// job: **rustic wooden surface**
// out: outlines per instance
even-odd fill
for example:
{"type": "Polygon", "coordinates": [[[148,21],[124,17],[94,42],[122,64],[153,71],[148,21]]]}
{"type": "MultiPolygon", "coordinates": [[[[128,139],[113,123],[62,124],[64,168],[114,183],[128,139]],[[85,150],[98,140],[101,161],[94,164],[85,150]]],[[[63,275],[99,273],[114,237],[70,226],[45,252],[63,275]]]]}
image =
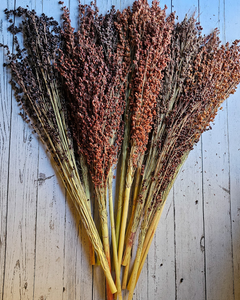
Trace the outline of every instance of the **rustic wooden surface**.
{"type": "MultiPolygon", "coordinates": [[[[102,270],[97,266],[93,268],[89,266],[86,234],[68,199],[64,189],[60,183],[42,146],[27,124],[22,121],[9,84],[9,74],[3,67],[4,56],[1,50],[0,57],[0,300],[60,300],[98,300],[105,299],[105,291],[102,270]]],[[[228,99],[216,119],[212,130],[204,133],[201,140],[192,152],[181,171],[168,199],[155,237],[135,291],[134,300],[240,300],[240,90],[228,99]]],[[[240,38],[240,0],[167,0],[160,5],[167,4],[168,12],[176,10],[180,20],[188,13],[196,11],[206,34],[217,26],[221,31],[221,39],[225,42],[240,38]]],[[[7,32],[3,9],[29,5],[29,7],[53,16],[59,20],[60,12],[57,1],[43,0],[0,0],[0,42],[11,44],[12,38],[7,32]]],[[[133,0],[97,0],[101,12],[105,12],[114,4],[119,10],[131,4],[133,0]]],[[[72,21],[77,17],[77,1],[69,0],[67,4],[70,8],[72,21]]]]}

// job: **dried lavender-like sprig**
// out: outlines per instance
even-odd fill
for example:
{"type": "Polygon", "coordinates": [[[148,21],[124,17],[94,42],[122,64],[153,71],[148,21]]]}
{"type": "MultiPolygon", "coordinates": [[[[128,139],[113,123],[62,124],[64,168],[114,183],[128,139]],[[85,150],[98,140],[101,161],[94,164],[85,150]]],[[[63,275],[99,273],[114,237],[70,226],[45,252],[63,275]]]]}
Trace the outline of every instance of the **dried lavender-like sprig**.
{"type": "Polygon", "coordinates": [[[12,72],[12,78],[11,82],[17,99],[27,115],[26,119],[38,133],[41,139],[45,144],[55,160],[60,175],[72,199],[76,209],[80,215],[88,234],[99,257],[105,274],[113,292],[115,292],[116,288],[111,276],[110,270],[104,253],[102,244],[87,204],[87,199],[79,176],[72,145],[70,133],[66,120],[66,107],[64,99],[62,96],[61,83],[59,76],[54,67],[60,42],[59,35],[60,30],[56,21],[47,17],[43,14],[37,18],[35,11],[29,11],[20,7],[17,10],[5,11],[8,19],[11,14],[23,18],[22,23],[17,27],[11,25],[8,30],[15,35],[20,32],[24,34],[24,45],[27,50],[21,49],[16,36],[14,38],[16,49],[16,54],[11,54],[8,49],[9,66],[12,72]]]}

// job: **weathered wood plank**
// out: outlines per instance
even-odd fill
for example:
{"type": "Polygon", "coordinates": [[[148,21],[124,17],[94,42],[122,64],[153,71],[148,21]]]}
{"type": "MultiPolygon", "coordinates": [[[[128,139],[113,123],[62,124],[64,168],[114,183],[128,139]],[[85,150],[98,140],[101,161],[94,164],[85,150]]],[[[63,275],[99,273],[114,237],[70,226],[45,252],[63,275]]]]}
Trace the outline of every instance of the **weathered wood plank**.
{"type": "MultiPolygon", "coordinates": [[[[240,199],[239,195],[240,177],[240,137],[239,133],[240,123],[239,115],[240,107],[240,91],[239,86],[237,92],[233,95],[227,100],[228,116],[229,145],[230,161],[230,187],[231,209],[232,233],[233,260],[234,298],[235,300],[240,299],[240,238],[239,240],[240,232],[240,199]]],[[[226,2],[225,15],[225,32],[227,41],[232,42],[240,37],[239,23],[239,19],[240,7],[239,2],[235,0],[231,0],[226,2]]]]}
{"type": "MultiPolygon", "coordinates": [[[[174,240],[175,248],[175,281],[176,299],[205,299],[204,256],[203,249],[201,245],[203,234],[202,198],[201,154],[201,143],[199,143],[190,154],[185,164],[182,168],[175,183],[173,188],[174,194],[174,212],[175,236],[174,240]]],[[[172,1],[172,11],[176,10],[176,14],[178,21],[182,21],[186,14],[190,17],[193,13],[198,14],[198,0],[192,2],[186,1],[172,1]]]]}
{"type": "Polygon", "coordinates": [[[173,199],[173,188],[169,195],[162,214],[156,233],[149,251],[147,263],[148,263],[148,295],[147,299],[164,300],[166,299],[171,300],[175,300],[175,259],[174,236],[174,222],[173,199]]]}
{"type": "Polygon", "coordinates": [[[64,256],[63,279],[63,285],[62,289],[63,291],[63,295],[62,300],[76,299],[76,274],[77,272],[76,267],[76,263],[77,257],[76,257],[79,238],[78,237],[78,225],[80,221],[78,216],[74,212],[74,208],[68,196],[67,198],[65,218],[64,239],[64,256]]]}
{"type": "Polygon", "coordinates": [[[177,299],[205,299],[204,259],[204,243],[203,226],[202,203],[202,188],[201,165],[201,145],[200,142],[190,154],[178,177],[174,186],[175,220],[175,234],[176,256],[176,285],[177,299]]]}
{"type": "Polygon", "coordinates": [[[39,155],[38,192],[37,214],[36,237],[36,247],[35,270],[35,284],[34,295],[35,299],[61,299],[63,290],[62,284],[63,276],[63,262],[64,244],[65,196],[64,189],[61,184],[59,178],[56,177],[54,170],[50,164],[44,149],[40,147],[39,155]]]}
{"type": "MultiPolygon", "coordinates": [[[[12,107],[12,95],[11,88],[8,82],[10,79],[10,72],[2,65],[5,61],[5,57],[3,52],[1,48],[0,63],[0,297],[2,300],[3,290],[3,286],[5,270],[6,238],[6,233],[8,202],[7,203],[8,197],[9,169],[9,150],[10,134],[12,117],[11,113],[12,107]]],[[[7,44],[11,47],[11,43],[12,39],[11,35],[7,31],[7,24],[5,18],[5,14],[1,8],[0,15],[0,43],[7,44]]],[[[2,1],[2,8],[7,8],[12,7],[13,2],[2,1]]]]}
{"type": "Polygon", "coordinates": [[[235,298],[233,299],[240,299],[240,284],[239,286],[240,278],[240,238],[239,240],[240,232],[240,199],[239,194],[240,178],[239,174],[240,158],[239,153],[240,149],[239,130],[240,126],[239,121],[239,117],[238,112],[240,108],[240,92],[238,87],[237,93],[229,99],[228,105],[229,119],[229,138],[230,160],[230,185],[231,207],[232,235],[233,259],[234,292],[235,298]]]}
{"type": "MultiPolygon", "coordinates": [[[[219,300],[230,299],[234,299],[233,292],[232,248],[232,240],[230,211],[229,163],[228,122],[226,101],[223,105],[223,112],[219,112],[212,130],[203,134],[203,185],[204,207],[205,235],[206,274],[206,295],[207,299],[219,300]]],[[[221,31],[220,38],[225,43],[225,12],[224,1],[215,0],[210,2],[206,0],[201,0],[201,23],[205,32],[209,33],[216,25],[221,31]]]]}
{"type": "MultiPolygon", "coordinates": [[[[233,260],[233,268],[234,290],[235,300],[240,299],[240,284],[239,286],[240,278],[240,238],[239,240],[240,232],[240,199],[239,195],[240,177],[240,156],[239,154],[240,150],[239,127],[240,129],[239,116],[238,112],[240,108],[240,92],[239,87],[237,93],[230,98],[228,102],[229,124],[229,138],[230,160],[230,186],[231,208],[232,234],[233,260]]],[[[228,34],[226,34],[226,35],[228,39],[228,34]]]]}
{"type": "MultiPolygon", "coordinates": [[[[19,115],[19,109],[15,100],[13,98],[12,107],[12,121],[10,140],[9,174],[8,197],[7,233],[6,242],[6,258],[3,299],[32,299],[33,295],[34,273],[35,241],[36,203],[36,184],[38,156],[38,140],[34,138],[30,128],[22,119],[19,115]]],[[[14,4],[12,1],[9,8],[14,9],[14,4]]],[[[16,0],[15,5],[21,5],[16,0]]],[[[20,3],[24,6],[24,0],[20,3]]]]}
{"type": "MultiPolygon", "coordinates": [[[[175,266],[174,243],[174,235],[173,192],[173,188],[169,195],[166,203],[155,235],[145,264],[147,264],[147,299],[162,300],[166,299],[173,300],[175,299],[175,266]]],[[[171,0],[159,3],[162,9],[167,4],[167,9],[166,13],[167,17],[171,12],[171,0]]]]}
{"type": "MultiPolygon", "coordinates": [[[[11,135],[9,164],[9,168],[8,205],[6,259],[3,299],[28,299],[32,298],[33,293],[34,273],[35,239],[36,205],[36,183],[37,173],[38,151],[38,141],[32,136],[31,128],[25,123],[19,115],[19,109],[15,100],[13,98],[12,107],[12,117],[11,135]]],[[[12,1],[9,8],[14,8],[14,4],[12,1]]],[[[24,1],[21,1],[21,5],[25,5],[24,1]]],[[[15,5],[20,5],[16,0],[15,5]]],[[[32,4],[28,2],[30,8],[32,4]]]]}
{"type": "MultiPolygon", "coordinates": [[[[18,115],[18,109],[14,99],[11,105],[11,94],[7,74],[0,65],[1,78],[0,101],[0,295],[1,299],[72,299],[105,299],[104,277],[101,268],[97,266],[92,269],[89,265],[87,237],[69,200],[65,200],[65,191],[59,184],[56,175],[46,180],[55,173],[43,148],[40,145],[39,168],[37,163],[39,143],[28,127],[18,115]],[[10,133],[11,120],[14,120],[10,133]],[[8,165],[9,167],[9,187],[8,184],[8,165]]],[[[181,173],[168,199],[155,237],[134,295],[134,300],[145,299],[182,299],[235,300],[240,299],[240,243],[239,239],[240,223],[239,185],[240,179],[239,159],[240,148],[238,110],[239,112],[239,92],[231,97],[216,120],[212,131],[204,134],[202,154],[200,145],[192,152],[181,173]],[[202,183],[200,173],[201,158],[203,162],[203,202],[201,201],[202,183]],[[204,280],[204,255],[206,260],[206,276],[204,280]]],[[[218,25],[222,32],[221,38],[231,41],[240,36],[238,18],[240,6],[237,0],[230,0],[226,3],[225,18],[223,0],[206,1],[200,0],[200,19],[206,33],[218,25]]],[[[27,2],[39,12],[43,9],[48,15],[58,13],[59,6],[57,2],[18,0],[19,5],[24,6],[27,2]]],[[[173,1],[173,11],[177,9],[177,15],[182,16],[187,12],[193,12],[199,5],[190,3],[186,0],[173,1]]],[[[132,4],[132,0],[109,0],[104,2],[99,0],[98,4],[103,13],[114,4],[121,9],[132,4]]],[[[77,17],[77,1],[72,0],[65,4],[70,5],[72,19],[77,17]]],[[[11,9],[15,3],[4,0],[0,4],[0,20],[4,18],[2,11],[8,4],[11,9]]],[[[6,22],[0,23],[0,38],[9,38],[6,29],[6,22]]]]}
{"type": "MultiPolygon", "coordinates": [[[[35,271],[34,299],[61,299],[63,291],[63,267],[64,259],[63,255],[64,251],[65,201],[65,190],[60,179],[56,176],[56,172],[51,163],[43,145],[40,145],[39,152],[38,181],[37,217],[36,234],[36,248],[35,271]]],[[[40,12],[40,10],[49,16],[53,17],[58,21],[60,21],[60,6],[57,1],[43,1],[38,4],[36,9],[40,12]]]]}
{"type": "Polygon", "coordinates": [[[175,1],[177,0],[172,0],[172,12],[176,12],[176,16],[178,20],[179,21],[183,20],[183,19],[187,13],[188,17],[194,13],[198,13],[198,2],[197,0],[191,1],[183,0],[175,1]]]}

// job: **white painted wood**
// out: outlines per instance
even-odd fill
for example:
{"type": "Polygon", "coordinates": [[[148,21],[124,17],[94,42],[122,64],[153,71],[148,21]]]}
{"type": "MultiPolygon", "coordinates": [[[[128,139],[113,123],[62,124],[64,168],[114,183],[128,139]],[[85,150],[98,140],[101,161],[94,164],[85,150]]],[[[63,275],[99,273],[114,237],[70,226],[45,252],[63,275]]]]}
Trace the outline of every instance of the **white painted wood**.
{"type": "MultiPolygon", "coordinates": [[[[175,270],[174,227],[173,195],[173,189],[169,195],[166,203],[154,238],[151,246],[149,252],[146,262],[148,268],[147,273],[147,299],[160,300],[164,300],[166,299],[171,300],[175,300],[175,270]]],[[[171,0],[160,3],[161,8],[164,8],[164,5],[167,5],[167,12],[166,10],[167,17],[171,12],[171,0]]]]}
{"type": "MultiPolygon", "coordinates": [[[[143,267],[142,271],[137,283],[134,293],[133,300],[141,300],[148,299],[148,258],[147,258],[144,266],[143,267]]],[[[135,244],[137,247],[137,240],[135,244]]],[[[128,296],[128,293],[127,294],[128,296]]],[[[127,300],[127,297],[126,298],[127,300]]]]}
{"type": "MultiPolygon", "coordinates": [[[[38,163],[38,141],[34,138],[29,126],[25,123],[19,115],[19,109],[15,100],[13,98],[12,107],[12,113],[10,117],[11,123],[10,145],[9,168],[8,199],[6,243],[5,269],[3,291],[3,299],[29,299],[33,297],[34,273],[35,244],[36,206],[36,183],[38,163]]],[[[8,8],[13,8],[14,3],[10,2],[8,8]]],[[[15,2],[16,6],[19,3],[15,2]]]]}
{"type": "MultiPolygon", "coordinates": [[[[89,264],[87,237],[72,206],[56,176],[46,179],[55,174],[50,162],[35,136],[18,115],[19,110],[14,100],[11,105],[11,90],[7,82],[6,70],[2,68],[2,55],[0,55],[0,72],[1,76],[0,101],[0,294],[1,300],[31,299],[35,300],[52,299],[73,300],[77,299],[92,300],[105,300],[104,275],[99,265],[92,268],[89,264]],[[5,245],[5,231],[7,233],[5,245]]],[[[180,174],[168,199],[155,237],[134,295],[134,300],[144,299],[179,300],[240,300],[240,214],[239,185],[240,179],[239,96],[239,90],[227,103],[217,119],[212,131],[204,134],[202,156],[200,144],[194,149],[180,174]],[[201,176],[201,160],[203,160],[203,172],[201,176]],[[205,235],[205,249],[203,240],[201,235],[205,235]]],[[[200,19],[206,33],[219,25],[222,32],[221,38],[231,41],[236,38],[240,38],[239,21],[240,6],[237,0],[225,1],[225,23],[223,0],[191,2],[186,0],[177,1],[173,0],[173,8],[181,18],[188,12],[192,12],[200,7],[200,19]]],[[[39,13],[43,10],[48,15],[60,16],[59,5],[53,1],[16,0],[22,7],[27,3],[39,13]]],[[[97,0],[102,13],[106,11],[114,4],[121,10],[131,4],[133,0],[97,0]]],[[[69,0],[65,4],[70,7],[72,20],[77,19],[77,1],[69,0]]],[[[3,9],[7,6],[14,8],[14,2],[3,0],[0,4],[0,22],[3,16],[3,9]]],[[[0,37],[8,38],[5,21],[2,28],[0,23],[0,37]]],[[[124,292],[124,300],[128,294],[124,292]]],[[[168,5],[170,13],[170,0],[168,5]]]]}
{"type": "MultiPolygon", "coordinates": [[[[227,156],[228,145],[223,145],[226,143],[227,131],[223,124],[226,124],[226,120],[224,115],[220,114],[216,121],[216,125],[222,129],[222,133],[216,133],[215,128],[203,138],[204,142],[204,151],[209,152],[203,162],[204,198],[205,241],[206,259],[206,272],[207,294],[210,299],[233,299],[232,269],[231,224],[230,213],[229,180],[228,182],[229,175],[228,154],[227,156]],[[215,153],[208,148],[210,148],[210,144],[215,146],[215,153]]],[[[223,106],[226,110],[226,105],[223,106]]]]}
{"type": "Polygon", "coordinates": [[[174,186],[175,221],[176,269],[176,291],[177,299],[205,299],[204,258],[204,241],[203,226],[202,203],[202,176],[201,167],[201,144],[198,144],[190,154],[185,164],[182,168],[174,186]]]}
{"type": "Polygon", "coordinates": [[[183,19],[187,13],[188,17],[194,13],[198,14],[198,2],[197,0],[191,1],[182,0],[176,1],[178,0],[172,0],[172,12],[176,12],[176,16],[178,20],[179,21],[183,20],[183,19]]]}
{"type": "Polygon", "coordinates": [[[72,204],[70,199],[67,196],[66,207],[65,219],[64,238],[64,256],[63,279],[63,285],[62,287],[63,295],[62,299],[65,300],[72,299],[70,298],[76,299],[76,281],[78,270],[76,267],[77,255],[77,249],[79,244],[78,229],[78,225],[80,221],[77,215],[74,210],[73,204],[72,204]]]}
{"type": "MultiPolygon", "coordinates": [[[[62,283],[63,279],[64,247],[65,208],[65,190],[59,178],[55,175],[55,171],[44,148],[42,145],[39,149],[38,182],[37,216],[36,229],[36,246],[35,269],[34,299],[61,299],[63,291],[62,283]]],[[[36,10],[48,13],[47,12],[51,10],[51,14],[58,22],[60,19],[60,5],[56,2],[45,1],[36,4],[36,10]]]]}
{"type": "MultiPolygon", "coordinates": [[[[228,119],[226,101],[223,105],[223,112],[219,112],[212,130],[203,134],[203,184],[205,235],[206,274],[206,295],[207,299],[219,300],[234,299],[233,292],[233,277],[232,254],[230,195],[229,166],[228,119]]],[[[217,25],[221,31],[220,38],[224,43],[225,35],[225,12],[224,1],[207,1],[201,0],[201,22],[205,32],[209,32],[217,25]],[[213,25],[213,20],[218,22],[213,25]]]]}
{"type": "MultiPolygon", "coordinates": [[[[5,62],[5,57],[1,52],[0,59],[0,297],[2,298],[5,267],[6,241],[7,211],[8,205],[8,179],[9,153],[9,147],[11,124],[11,107],[12,100],[11,93],[11,89],[8,83],[10,76],[9,72],[6,72],[6,68],[3,67],[3,63],[5,62]]],[[[7,25],[5,21],[5,16],[2,9],[0,12],[0,43],[9,43],[11,46],[11,37],[9,33],[7,33],[7,25]]],[[[7,1],[3,1],[3,5],[7,8],[7,1]]],[[[12,6],[12,2],[8,4],[12,6]]]]}
{"type": "Polygon", "coordinates": [[[173,188],[169,195],[166,203],[154,238],[151,246],[149,252],[147,260],[148,268],[148,295],[147,299],[162,300],[168,299],[169,300],[175,300],[175,258],[174,235],[174,223],[173,188]]]}
{"type": "MultiPolygon", "coordinates": [[[[198,144],[190,154],[185,164],[181,169],[173,188],[174,194],[174,199],[173,203],[174,207],[174,228],[175,232],[174,236],[175,252],[175,295],[176,299],[205,299],[204,260],[204,250],[202,246],[203,230],[202,199],[202,185],[201,162],[201,143],[198,144]]],[[[172,10],[175,11],[179,22],[181,22],[187,13],[190,17],[193,13],[198,14],[198,0],[190,2],[188,1],[172,1],[172,10]]]]}
{"type": "MultiPolygon", "coordinates": [[[[239,156],[240,148],[240,141],[238,132],[240,127],[237,111],[239,111],[240,107],[240,101],[239,103],[240,96],[240,92],[239,87],[237,92],[228,102],[229,126],[229,139],[230,161],[230,186],[231,208],[232,235],[233,259],[232,263],[233,263],[234,288],[235,300],[240,299],[240,241],[239,237],[240,235],[240,199],[239,194],[240,178],[239,174],[240,162],[240,154],[239,156]]],[[[227,37],[228,39],[228,33],[226,33],[227,37]]]]}
{"type": "Polygon", "coordinates": [[[38,187],[37,218],[36,233],[36,246],[35,269],[35,282],[34,297],[37,299],[41,298],[46,299],[59,299],[62,295],[63,266],[64,256],[63,257],[64,249],[65,203],[64,190],[56,176],[54,170],[51,166],[44,150],[40,147],[39,160],[38,187]]]}
{"type": "MultiPolygon", "coordinates": [[[[240,122],[238,112],[240,109],[240,91],[239,86],[237,92],[233,95],[227,100],[228,116],[229,145],[230,165],[230,188],[232,233],[233,261],[234,292],[235,300],[240,299],[240,237],[240,198],[239,194],[240,178],[240,138],[239,134],[240,122]]],[[[226,2],[225,15],[225,29],[226,37],[227,41],[232,42],[237,38],[239,38],[239,21],[238,16],[240,12],[240,6],[238,5],[238,1],[231,0],[226,2]]]]}

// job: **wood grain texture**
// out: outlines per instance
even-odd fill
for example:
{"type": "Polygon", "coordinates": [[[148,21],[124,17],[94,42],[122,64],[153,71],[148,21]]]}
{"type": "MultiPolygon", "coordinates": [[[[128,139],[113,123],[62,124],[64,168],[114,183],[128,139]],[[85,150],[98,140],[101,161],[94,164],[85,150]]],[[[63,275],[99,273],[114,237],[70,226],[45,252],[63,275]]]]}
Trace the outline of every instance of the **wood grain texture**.
{"type": "MultiPolygon", "coordinates": [[[[159,223],[158,228],[149,251],[147,259],[145,263],[145,269],[147,266],[147,280],[144,281],[144,274],[141,274],[142,281],[145,282],[146,287],[147,291],[147,299],[160,300],[166,300],[164,299],[175,300],[175,258],[174,235],[174,223],[173,190],[169,194],[167,202],[163,210],[162,216],[159,223]]],[[[167,7],[167,15],[171,13],[171,7],[172,1],[160,2],[161,9],[162,7],[163,9],[165,4],[167,7]]]]}
{"type": "MultiPolygon", "coordinates": [[[[175,295],[176,299],[205,299],[204,290],[205,292],[204,267],[204,241],[203,226],[202,203],[202,169],[201,154],[202,150],[201,143],[198,144],[190,154],[185,164],[182,168],[174,185],[173,190],[173,195],[174,199],[173,203],[174,207],[174,225],[175,265],[175,295]]],[[[177,1],[173,0],[173,10],[175,11],[179,21],[182,21],[186,14],[189,16],[193,14],[198,15],[199,2],[196,0],[191,2],[189,1],[177,1]]]]}
{"type": "MultiPolygon", "coordinates": [[[[61,299],[63,290],[62,286],[63,274],[63,266],[64,258],[63,253],[64,249],[65,203],[65,191],[60,181],[57,177],[50,161],[44,147],[40,146],[39,151],[38,176],[37,183],[38,181],[37,207],[36,230],[35,278],[34,293],[34,298],[39,299],[61,299]]],[[[58,2],[42,1],[35,3],[35,8],[39,13],[51,11],[51,15],[58,20],[60,19],[60,12],[58,2]]]]}
{"type": "MultiPolygon", "coordinates": [[[[175,258],[174,235],[174,217],[173,194],[173,189],[169,195],[166,203],[154,238],[150,249],[146,263],[148,267],[147,286],[148,284],[148,295],[147,299],[162,300],[168,299],[173,300],[175,299],[175,258]]],[[[141,273],[141,275],[144,280],[144,277],[141,273]]]]}
{"type": "MultiPolygon", "coordinates": [[[[232,253],[231,218],[230,191],[230,173],[229,164],[228,111],[226,101],[223,105],[223,111],[220,111],[214,122],[213,129],[203,134],[202,144],[203,146],[203,194],[205,231],[206,286],[206,298],[215,300],[234,299],[233,290],[233,276],[232,253]]],[[[225,25],[225,2],[219,0],[204,3],[201,7],[201,22],[204,30],[208,32],[217,26],[221,30],[220,37],[224,43],[226,38],[225,25]]]]}
{"type": "MultiPolygon", "coordinates": [[[[229,160],[230,183],[229,181],[230,189],[230,207],[231,213],[230,217],[231,223],[232,252],[233,273],[233,280],[234,295],[235,299],[240,299],[240,238],[240,197],[239,193],[240,179],[240,140],[239,135],[240,121],[238,112],[240,111],[240,92],[239,87],[237,91],[227,102],[228,123],[228,127],[229,151],[229,160]]],[[[239,20],[237,16],[240,12],[240,7],[237,1],[232,0],[231,3],[226,3],[225,12],[225,32],[227,41],[232,42],[236,37],[239,30],[239,20]]]]}
{"type": "MultiPolygon", "coordinates": [[[[14,99],[8,82],[10,78],[9,73],[2,66],[5,57],[0,53],[0,281],[0,300],[56,300],[105,300],[104,276],[100,266],[89,266],[88,239],[81,223],[60,181],[44,148],[18,114],[19,110],[14,99]]],[[[195,147],[181,171],[168,198],[152,245],[134,294],[133,300],[240,300],[240,120],[239,116],[240,106],[240,90],[231,96],[223,106],[223,110],[219,114],[211,131],[204,133],[201,142],[195,147]]],[[[221,40],[231,42],[240,36],[239,18],[240,5],[238,0],[193,0],[168,0],[160,3],[161,7],[167,4],[168,12],[176,10],[180,21],[186,13],[190,14],[196,11],[207,34],[217,26],[221,31],[221,40]]],[[[0,5],[0,42],[11,44],[11,37],[7,32],[3,9],[20,5],[29,7],[53,16],[60,22],[60,8],[57,1],[13,0],[1,0],[0,5]]],[[[105,13],[112,5],[121,10],[132,4],[134,0],[97,0],[100,12],[105,13]]],[[[77,27],[77,0],[68,0],[65,4],[69,7],[73,26],[77,27]]],[[[125,300],[128,292],[123,292],[125,300]]]]}
{"type": "Polygon", "coordinates": [[[175,219],[175,249],[176,273],[175,277],[176,281],[175,285],[176,289],[177,299],[185,299],[189,296],[189,299],[205,299],[204,293],[205,289],[204,270],[204,236],[203,231],[202,200],[202,188],[201,155],[201,145],[199,144],[190,154],[185,164],[181,170],[173,189],[174,193],[175,219]]]}
{"type": "MultiPolygon", "coordinates": [[[[9,172],[9,156],[10,142],[11,124],[12,98],[12,94],[10,86],[8,82],[10,79],[10,75],[3,66],[4,61],[5,63],[5,58],[3,53],[1,53],[0,58],[0,297],[2,298],[5,273],[6,242],[7,217],[8,203],[8,194],[9,172]]],[[[0,43],[9,43],[11,47],[11,37],[9,33],[7,33],[7,26],[5,21],[4,23],[5,17],[2,9],[0,12],[0,43]]],[[[3,1],[3,5],[7,8],[7,1],[3,1]]],[[[9,5],[13,5],[13,3],[9,3],[9,5]]]]}
{"type": "MultiPolygon", "coordinates": [[[[9,163],[9,172],[7,216],[5,268],[3,290],[3,299],[30,299],[33,297],[34,283],[35,241],[36,237],[35,231],[36,223],[37,176],[38,162],[38,140],[33,136],[31,128],[24,122],[19,114],[19,109],[16,102],[13,98],[12,105],[12,109],[10,118],[11,122],[9,163]]],[[[8,8],[12,8],[19,4],[11,2],[11,7],[8,3],[8,8]]]]}

